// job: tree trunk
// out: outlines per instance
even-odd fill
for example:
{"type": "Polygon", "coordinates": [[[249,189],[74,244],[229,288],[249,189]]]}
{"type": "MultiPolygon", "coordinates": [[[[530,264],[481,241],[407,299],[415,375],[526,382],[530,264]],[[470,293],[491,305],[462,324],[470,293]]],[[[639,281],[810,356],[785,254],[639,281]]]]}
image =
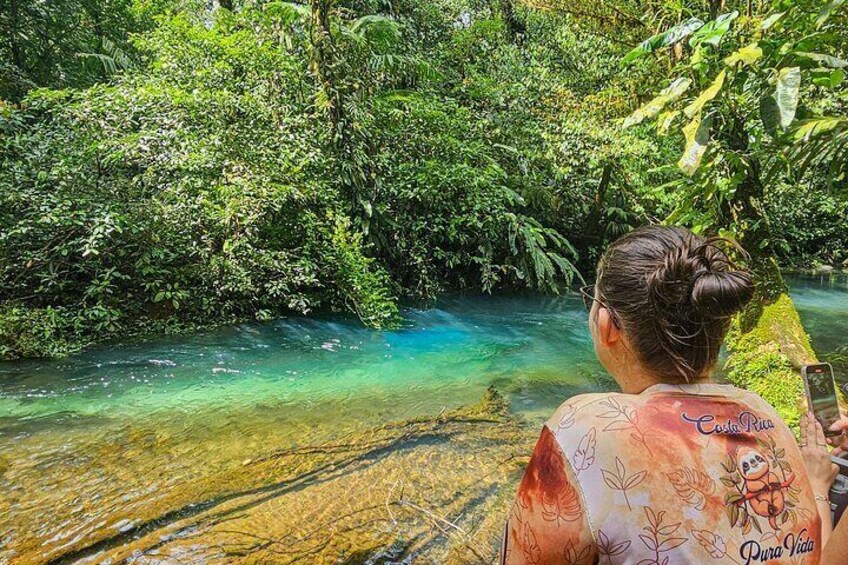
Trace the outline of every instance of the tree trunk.
{"type": "Polygon", "coordinates": [[[510,35],[514,39],[518,38],[526,34],[526,27],[522,21],[517,18],[514,5],[513,0],[496,0],[496,12],[505,24],[510,35]]]}
{"type": "Polygon", "coordinates": [[[332,35],[330,21],[330,13],[333,0],[311,0],[310,40],[312,49],[310,66],[317,80],[326,105],[326,111],[329,119],[333,144],[339,149],[345,146],[347,136],[342,95],[338,87],[333,71],[336,55],[334,41],[332,35]]]}

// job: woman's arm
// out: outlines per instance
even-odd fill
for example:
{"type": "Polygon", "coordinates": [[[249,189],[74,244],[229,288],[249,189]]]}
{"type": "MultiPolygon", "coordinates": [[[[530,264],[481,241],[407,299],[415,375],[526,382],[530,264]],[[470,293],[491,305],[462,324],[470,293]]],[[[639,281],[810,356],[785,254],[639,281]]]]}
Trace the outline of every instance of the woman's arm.
{"type": "Polygon", "coordinates": [[[592,563],[596,550],[586,516],[582,498],[576,480],[557,440],[549,428],[544,427],[520,485],[516,498],[509,516],[504,537],[500,563],[511,565],[535,564],[592,563]]]}
{"type": "Polygon", "coordinates": [[[811,412],[801,417],[800,428],[800,448],[816,500],[816,504],[821,521],[821,544],[826,546],[833,530],[830,504],[828,494],[835,478],[839,471],[839,467],[832,463],[822,428],[820,424],[811,412]]]}

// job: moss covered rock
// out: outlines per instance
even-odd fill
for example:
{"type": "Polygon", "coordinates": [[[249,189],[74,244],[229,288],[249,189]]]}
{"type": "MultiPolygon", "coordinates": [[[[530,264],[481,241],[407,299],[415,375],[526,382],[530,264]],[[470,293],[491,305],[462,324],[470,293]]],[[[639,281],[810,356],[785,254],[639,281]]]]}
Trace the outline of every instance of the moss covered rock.
{"type": "Polygon", "coordinates": [[[752,318],[743,316],[734,321],[726,341],[730,354],[726,366],[728,379],[736,385],[756,392],[774,407],[787,424],[795,428],[804,409],[804,385],[799,371],[802,365],[816,362],[816,356],[790,297],[783,292],[772,302],[761,307],[756,323],[748,323],[752,318]]]}

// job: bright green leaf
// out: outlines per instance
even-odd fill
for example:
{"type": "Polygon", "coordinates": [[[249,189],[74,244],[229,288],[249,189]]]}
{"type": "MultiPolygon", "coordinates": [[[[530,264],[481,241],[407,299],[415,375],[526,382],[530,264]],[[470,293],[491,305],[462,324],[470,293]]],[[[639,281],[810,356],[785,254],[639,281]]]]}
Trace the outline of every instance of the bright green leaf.
{"type": "Polygon", "coordinates": [[[690,46],[694,47],[703,43],[714,45],[718,45],[724,35],[728,32],[733,21],[739,16],[739,12],[735,10],[734,11],[723,15],[707,23],[692,35],[689,42],[690,46]]]}
{"type": "Polygon", "coordinates": [[[743,47],[724,59],[724,63],[729,66],[732,66],[739,62],[747,65],[751,65],[763,56],[763,52],[756,42],[753,44],[743,47]]]}
{"type": "Polygon", "coordinates": [[[705,153],[710,137],[710,131],[711,117],[709,116],[702,121],[699,115],[693,119],[689,124],[682,129],[686,141],[686,145],[683,154],[678,162],[678,166],[686,175],[691,176],[695,173],[698,168],[705,153]]]}
{"type": "Polygon", "coordinates": [[[767,17],[761,24],[760,29],[764,31],[769,29],[781,19],[785,16],[787,12],[785,11],[773,14],[767,17]]]}
{"type": "Polygon", "coordinates": [[[711,85],[706,89],[688,106],[684,110],[685,115],[690,118],[701,111],[708,102],[715,98],[723,86],[726,75],[726,71],[722,70],[716,77],[711,85]]]}
{"type": "Polygon", "coordinates": [[[639,108],[626,118],[623,125],[624,128],[640,123],[655,116],[670,102],[676,99],[686,91],[691,84],[691,79],[684,77],[680,77],[675,80],[656,97],[639,108]]]}

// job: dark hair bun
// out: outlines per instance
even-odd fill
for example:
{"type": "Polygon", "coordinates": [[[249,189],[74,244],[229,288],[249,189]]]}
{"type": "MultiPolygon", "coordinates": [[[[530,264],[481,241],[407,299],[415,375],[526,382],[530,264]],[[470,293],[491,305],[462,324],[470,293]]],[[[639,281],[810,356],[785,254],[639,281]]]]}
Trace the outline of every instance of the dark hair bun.
{"type": "Polygon", "coordinates": [[[693,310],[698,313],[701,318],[710,319],[725,318],[733,316],[747,305],[753,297],[754,289],[753,280],[748,272],[737,270],[704,270],[696,273],[692,284],[691,299],[693,310]]]}
{"type": "Polygon", "coordinates": [[[723,248],[727,245],[736,246],[731,242],[721,238],[710,238],[699,242],[691,241],[689,245],[680,245],[666,252],[661,262],[646,277],[646,286],[656,311],[671,314],[670,318],[685,317],[693,321],[704,321],[731,317],[744,308],[753,297],[754,284],[749,272],[737,268],[723,248]]]}

